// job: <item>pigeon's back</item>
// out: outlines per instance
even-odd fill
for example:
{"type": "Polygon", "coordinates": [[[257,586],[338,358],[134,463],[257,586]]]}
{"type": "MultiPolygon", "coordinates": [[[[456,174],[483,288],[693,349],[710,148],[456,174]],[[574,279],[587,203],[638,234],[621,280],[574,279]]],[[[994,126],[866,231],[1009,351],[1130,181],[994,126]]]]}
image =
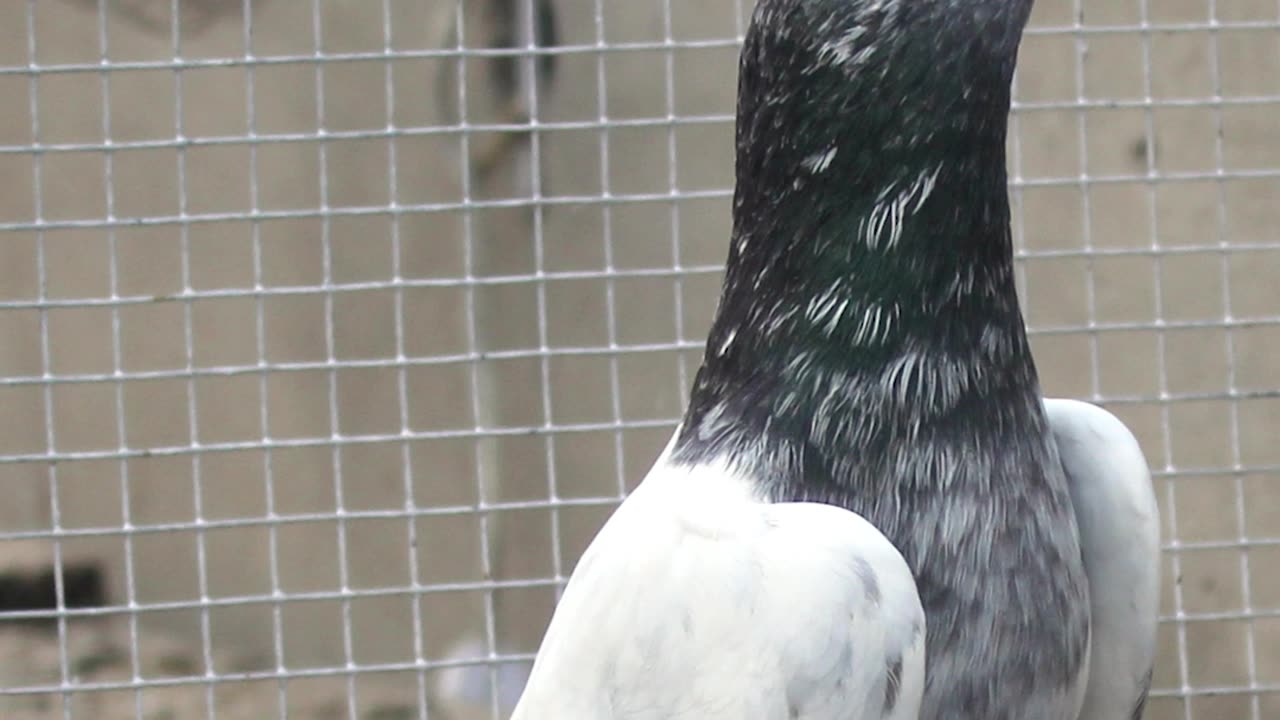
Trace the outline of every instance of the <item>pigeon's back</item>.
{"type": "Polygon", "coordinates": [[[924,678],[924,617],[911,576],[901,556],[875,529],[853,513],[830,506],[804,503],[764,504],[750,495],[750,484],[723,467],[676,468],[663,460],[609,521],[582,558],[555,613],[513,720],[576,718],[647,720],[698,718],[702,720],[914,720],[918,714],[924,678]]]}

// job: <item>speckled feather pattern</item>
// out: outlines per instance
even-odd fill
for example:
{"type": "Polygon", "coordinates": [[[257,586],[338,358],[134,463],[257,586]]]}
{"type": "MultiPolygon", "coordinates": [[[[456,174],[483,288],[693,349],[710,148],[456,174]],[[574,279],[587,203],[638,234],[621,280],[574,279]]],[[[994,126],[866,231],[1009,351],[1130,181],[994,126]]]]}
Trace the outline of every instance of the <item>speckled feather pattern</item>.
{"type": "Polygon", "coordinates": [[[1042,400],[1014,285],[1004,154],[1011,75],[1031,0],[759,0],[741,55],[734,228],[720,305],[683,424],[650,473],[601,530],[576,568],[544,638],[514,720],[592,718],[611,720],[1137,720],[1144,704],[1154,651],[1159,555],[1158,515],[1146,463],[1131,433],[1107,411],[1074,401],[1042,400]]]}
{"type": "Polygon", "coordinates": [[[825,504],[767,502],[731,462],[711,462],[692,467],[673,466],[664,457],[606,524],[579,563],[552,620],[513,720],[546,720],[570,718],[652,720],[917,720],[924,679],[925,620],[910,572],[900,554],[876,529],[850,512],[825,504]]]}
{"type": "Polygon", "coordinates": [[[1076,720],[1089,648],[1088,589],[1066,480],[1048,427],[1014,289],[1004,154],[1011,73],[1030,2],[1018,0],[761,0],[744,48],[740,84],[735,228],[722,299],[674,458],[693,465],[723,455],[738,457],[776,500],[813,500],[845,507],[867,518],[901,550],[916,578],[928,619],[928,676],[921,718],[1076,720]]]}

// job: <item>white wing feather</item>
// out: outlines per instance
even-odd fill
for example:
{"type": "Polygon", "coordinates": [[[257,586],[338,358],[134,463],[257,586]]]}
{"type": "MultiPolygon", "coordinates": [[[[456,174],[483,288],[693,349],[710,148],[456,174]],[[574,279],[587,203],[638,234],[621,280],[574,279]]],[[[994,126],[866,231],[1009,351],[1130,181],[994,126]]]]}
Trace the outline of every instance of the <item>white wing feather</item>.
{"type": "Polygon", "coordinates": [[[1133,435],[1117,418],[1101,408],[1078,401],[1050,399],[1045,401],[1049,422],[1067,475],[1080,533],[1084,565],[1090,585],[1092,637],[1090,671],[1081,720],[1135,720],[1140,717],[1154,659],[1160,560],[1158,511],[1147,463],[1133,435]]]}
{"type": "Polygon", "coordinates": [[[924,684],[924,617],[911,574],[897,550],[863,518],[833,506],[803,503],[767,504],[750,495],[750,484],[725,467],[676,468],[662,460],[606,524],[580,561],[555,612],[513,720],[587,719],[668,720],[691,718],[709,720],[916,720],[924,684]]]}

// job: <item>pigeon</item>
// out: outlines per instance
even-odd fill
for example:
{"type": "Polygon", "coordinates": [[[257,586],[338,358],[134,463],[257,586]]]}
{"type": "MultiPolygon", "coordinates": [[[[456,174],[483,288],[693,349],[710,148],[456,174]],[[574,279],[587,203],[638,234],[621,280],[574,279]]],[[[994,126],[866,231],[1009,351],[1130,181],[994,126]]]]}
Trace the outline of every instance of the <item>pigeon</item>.
{"type": "Polygon", "coordinates": [[[720,302],[682,422],[650,472],[603,526],[575,567],[543,638],[513,720],[576,718],[647,720],[1135,720],[1142,715],[1153,665],[1159,576],[1159,519],[1148,466],[1132,433],[1108,411],[1080,401],[1043,399],[1016,293],[1005,162],[1012,75],[1032,0],[758,0],[740,54],[732,233],[720,302]]]}

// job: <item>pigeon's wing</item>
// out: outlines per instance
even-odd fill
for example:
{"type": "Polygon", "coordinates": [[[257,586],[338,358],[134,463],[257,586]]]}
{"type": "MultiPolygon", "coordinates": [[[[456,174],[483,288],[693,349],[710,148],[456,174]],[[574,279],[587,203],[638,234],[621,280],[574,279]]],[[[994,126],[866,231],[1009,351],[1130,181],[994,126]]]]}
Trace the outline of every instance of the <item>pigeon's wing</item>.
{"type": "Polygon", "coordinates": [[[512,720],[680,720],[916,720],[924,684],[924,616],[912,577],[901,555],[875,528],[855,514],[831,506],[805,503],[767,504],[751,496],[748,484],[725,468],[678,468],[661,461],[601,530],[578,565],[555,612],[512,720]]]}
{"type": "Polygon", "coordinates": [[[1130,720],[1140,717],[1147,693],[1154,658],[1160,561],[1158,511],[1147,463],[1133,435],[1117,418],[1097,406],[1070,400],[1046,400],[1045,405],[1052,430],[1070,486],[1071,496],[1080,530],[1083,559],[1090,587],[1092,617],[1091,666],[1081,720],[1130,720]]]}

